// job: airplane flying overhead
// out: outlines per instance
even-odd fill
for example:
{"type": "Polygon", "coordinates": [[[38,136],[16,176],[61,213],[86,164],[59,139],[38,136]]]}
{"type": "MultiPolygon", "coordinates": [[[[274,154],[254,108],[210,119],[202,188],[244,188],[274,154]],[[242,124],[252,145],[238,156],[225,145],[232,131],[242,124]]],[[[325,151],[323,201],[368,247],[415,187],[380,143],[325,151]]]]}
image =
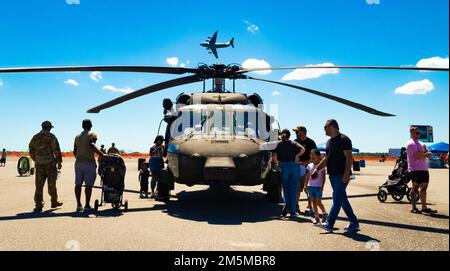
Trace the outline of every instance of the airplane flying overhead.
{"type": "Polygon", "coordinates": [[[212,37],[208,37],[208,39],[204,42],[200,44],[201,46],[206,47],[210,54],[214,54],[214,55],[218,60],[218,56],[217,49],[220,48],[225,48],[231,46],[233,49],[234,47],[234,38],[232,38],[229,42],[225,43],[216,43],[217,39],[218,31],[216,31],[213,35],[212,37]]]}

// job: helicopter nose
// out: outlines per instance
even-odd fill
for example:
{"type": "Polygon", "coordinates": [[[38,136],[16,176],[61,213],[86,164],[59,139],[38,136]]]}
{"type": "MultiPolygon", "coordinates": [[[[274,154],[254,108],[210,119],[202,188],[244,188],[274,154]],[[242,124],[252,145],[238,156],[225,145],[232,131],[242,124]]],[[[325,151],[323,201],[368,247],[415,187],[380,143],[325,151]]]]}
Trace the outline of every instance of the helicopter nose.
{"type": "Polygon", "coordinates": [[[207,158],[204,167],[204,176],[205,180],[210,181],[223,181],[232,180],[236,178],[236,166],[232,158],[227,156],[220,157],[216,156],[212,156],[207,158]]]}

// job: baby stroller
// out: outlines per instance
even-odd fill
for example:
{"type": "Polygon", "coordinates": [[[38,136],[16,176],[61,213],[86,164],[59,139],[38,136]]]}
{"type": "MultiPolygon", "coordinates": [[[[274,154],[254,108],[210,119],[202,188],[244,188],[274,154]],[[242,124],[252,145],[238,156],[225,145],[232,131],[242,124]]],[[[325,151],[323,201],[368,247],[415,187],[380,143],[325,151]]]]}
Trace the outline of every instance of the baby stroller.
{"type": "Polygon", "coordinates": [[[387,200],[387,196],[391,195],[393,199],[397,201],[401,201],[406,194],[408,201],[412,202],[411,201],[411,197],[410,195],[411,189],[408,185],[409,181],[408,166],[406,149],[402,148],[399,158],[397,160],[391,175],[388,176],[388,180],[382,185],[379,187],[379,191],[377,197],[380,202],[384,202],[387,200]]]}
{"type": "Polygon", "coordinates": [[[126,213],[128,210],[128,200],[123,201],[124,181],[125,177],[126,169],[124,161],[120,155],[114,154],[109,154],[102,157],[99,162],[98,174],[100,175],[101,179],[101,183],[102,189],[100,202],[99,204],[99,200],[95,200],[94,208],[96,213],[98,211],[98,207],[103,205],[103,203],[111,203],[114,209],[118,209],[123,206],[126,213]]]}

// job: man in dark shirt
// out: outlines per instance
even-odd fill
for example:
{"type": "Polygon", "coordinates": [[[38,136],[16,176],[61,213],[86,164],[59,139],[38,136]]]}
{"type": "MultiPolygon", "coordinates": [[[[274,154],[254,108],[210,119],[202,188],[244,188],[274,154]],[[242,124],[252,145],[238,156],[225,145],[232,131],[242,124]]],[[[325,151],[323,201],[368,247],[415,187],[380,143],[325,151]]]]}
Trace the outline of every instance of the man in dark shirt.
{"type": "MultiPolygon", "coordinates": [[[[312,149],[317,149],[316,143],[311,139],[307,135],[307,131],[306,127],[302,126],[298,126],[293,129],[297,137],[295,141],[304,147],[305,151],[299,158],[302,166],[304,170],[302,170],[305,174],[301,178],[300,183],[297,190],[297,212],[301,213],[298,203],[300,199],[301,192],[305,189],[306,174],[306,170],[307,165],[311,162],[310,154],[312,149]]],[[[311,201],[308,196],[308,205],[305,211],[307,215],[311,214],[311,201]]]]}
{"type": "Polygon", "coordinates": [[[330,180],[333,190],[333,203],[328,218],[327,222],[320,225],[329,232],[332,232],[337,217],[342,207],[350,222],[345,229],[347,231],[360,231],[358,220],[354,213],[347,196],[346,189],[350,179],[352,163],[352,141],[345,135],[340,133],[338,124],[336,120],[332,119],[327,121],[324,127],[326,135],[330,137],[326,145],[326,155],[316,168],[312,174],[313,175],[326,166],[328,171],[330,180]]]}
{"type": "Polygon", "coordinates": [[[284,129],[281,133],[281,139],[273,153],[273,164],[279,164],[280,168],[280,176],[283,188],[283,193],[285,204],[282,212],[282,216],[285,217],[289,211],[292,217],[296,217],[296,192],[301,175],[300,162],[299,158],[305,151],[301,145],[294,141],[289,140],[290,136],[290,132],[288,129],[284,129]]]}

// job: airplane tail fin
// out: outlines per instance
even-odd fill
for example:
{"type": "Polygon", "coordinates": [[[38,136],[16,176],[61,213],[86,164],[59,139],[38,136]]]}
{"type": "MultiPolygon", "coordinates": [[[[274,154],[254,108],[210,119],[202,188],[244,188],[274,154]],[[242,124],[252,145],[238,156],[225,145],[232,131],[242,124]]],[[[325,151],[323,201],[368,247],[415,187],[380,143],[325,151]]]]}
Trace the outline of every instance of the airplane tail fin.
{"type": "Polygon", "coordinates": [[[233,49],[234,47],[234,36],[230,41],[229,43],[232,47],[233,49]]]}

